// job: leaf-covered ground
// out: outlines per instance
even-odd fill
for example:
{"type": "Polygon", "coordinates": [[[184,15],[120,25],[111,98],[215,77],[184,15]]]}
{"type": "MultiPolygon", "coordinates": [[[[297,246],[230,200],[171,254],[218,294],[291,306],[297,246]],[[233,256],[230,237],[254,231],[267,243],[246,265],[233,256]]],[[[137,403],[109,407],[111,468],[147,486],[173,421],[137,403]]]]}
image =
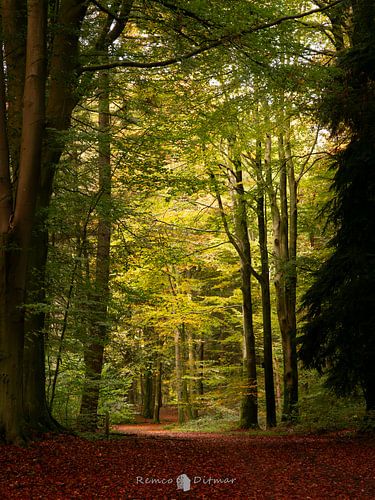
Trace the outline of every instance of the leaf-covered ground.
{"type": "Polygon", "coordinates": [[[89,441],[71,436],[49,437],[24,449],[13,446],[0,446],[0,498],[33,499],[41,498],[50,500],[79,498],[128,499],[200,499],[323,499],[332,498],[365,500],[375,498],[375,443],[374,439],[354,438],[343,436],[314,436],[252,437],[239,432],[228,435],[208,434],[128,434],[116,440],[89,441]],[[176,476],[184,473],[191,479],[191,489],[187,493],[176,489],[176,476]]]}

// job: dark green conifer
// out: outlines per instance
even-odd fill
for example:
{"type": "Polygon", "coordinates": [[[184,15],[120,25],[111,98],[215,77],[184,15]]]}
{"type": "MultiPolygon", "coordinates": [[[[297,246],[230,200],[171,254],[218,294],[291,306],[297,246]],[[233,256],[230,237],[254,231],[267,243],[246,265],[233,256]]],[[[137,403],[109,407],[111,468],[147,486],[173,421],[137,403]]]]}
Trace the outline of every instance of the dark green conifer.
{"type": "Polygon", "coordinates": [[[323,118],[334,133],[346,139],[347,145],[334,156],[335,175],[332,185],[333,199],[329,207],[331,220],[336,228],[335,235],[330,242],[333,250],[331,257],[325,262],[318,272],[314,283],[305,295],[304,304],[307,322],[303,332],[300,356],[306,366],[315,368],[328,374],[327,385],[340,394],[347,394],[358,388],[362,388],[366,403],[367,417],[374,416],[375,412],[375,5],[373,1],[352,0],[353,18],[352,40],[349,48],[339,53],[334,76],[326,89],[322,107],[323,118]]]}

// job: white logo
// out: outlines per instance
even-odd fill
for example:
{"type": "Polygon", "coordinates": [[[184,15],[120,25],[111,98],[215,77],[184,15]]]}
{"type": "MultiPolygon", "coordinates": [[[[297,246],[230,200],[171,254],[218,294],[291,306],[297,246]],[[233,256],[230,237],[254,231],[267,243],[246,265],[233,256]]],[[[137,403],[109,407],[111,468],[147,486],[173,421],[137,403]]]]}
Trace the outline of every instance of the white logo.
{"type": "Polygon", "coordinates": [[[182,474],[178,476],[176,480],[178,490],[182,490],[185,492],[190,490],[191,481],[187,475],[186,474],[182,474]]]}

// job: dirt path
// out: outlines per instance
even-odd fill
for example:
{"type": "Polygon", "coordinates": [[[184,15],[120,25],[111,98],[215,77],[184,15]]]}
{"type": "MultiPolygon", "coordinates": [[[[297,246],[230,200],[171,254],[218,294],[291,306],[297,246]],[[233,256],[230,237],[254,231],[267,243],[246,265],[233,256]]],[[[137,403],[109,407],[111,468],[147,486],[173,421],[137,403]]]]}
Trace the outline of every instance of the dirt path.
{"type": "Polygon", "coordinates": [[[152,431],[147,436],[129,433],[125,436],[110,440],[89,441],[73,436],[49,437],[24,449],[13,446],[0,447],[0,499],[43,499],[54,500],[79,498],[84,499],[128,499],[132,500],[155,499],[259,499],[352,499],[365,500],[375,499],[375,440],[352,438],[348,436],[302,436],[262,437],[239,433],[221,435],[217,434],[158,434],[152,431]],[[185,474],[183,483],[187,491],[177,490],[176,478],[185,474]]]}
{"type": "Polygon", "coordinates": [[[129,434],[146,435],[152,434],[157,435],[168,434],[172,433],[164,428],[166,425],[176,423],[177,421],[177,409],[170,407],[162,407],[160,411],[160,423],[158,424],[153,423],[152,419],[147,419],[139,415],[136,415],[135,420],[135,424],[116,425],[112,427],[113,431],[118,432],[125,434],[129,434]]]}

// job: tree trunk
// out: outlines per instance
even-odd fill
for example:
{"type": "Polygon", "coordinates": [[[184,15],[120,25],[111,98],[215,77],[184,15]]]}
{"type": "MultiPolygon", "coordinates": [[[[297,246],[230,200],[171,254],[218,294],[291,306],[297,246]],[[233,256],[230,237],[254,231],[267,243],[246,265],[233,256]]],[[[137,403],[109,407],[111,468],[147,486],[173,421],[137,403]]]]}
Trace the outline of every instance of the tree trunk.
{"type": "Polygon", "coordinates": [[[194,339],[192,329],[188,327],[187,331],[188,353],[188,360],[189,376],[188,389],[189,399],[191,411],[191,417],[195,420],[198,416],[198,410],[196,406],[196,396],[197,392],[196,375],[196,362],[194,344],[194,339]]]}
{"type": "Polygon", "coordinates": [[[143,380],[143,393],[144,395],[143,402],[142,417],[149,419],[153,418],[153,397],[154,393],[153,388],[153,378],[152,367],[151,362],[144,373],[143,380]]]}
{"type": "Polygon", "coordinates": [[[28,428],[41,431],[54,430],[59,426],[52,417],[47,403],[46,394],[45,351],[45,313],[41,305],[46,303],[45,284],[45,275],[41,276],[36,272],[39,270],[44,273],[47,255],[48,241],[42,241],[49,236],[44,229],[39,226],[41,219],[37,211],[35,227],[32,238],[32,246],[30,254],[30,269],[28,280],[26,303],[31,304],[31,308],[27,311],[25,319],[25,342],[23,358],[23,368],[24,372],[23,383],[23,397],[25,418],[28,428]],[[36,310],[33,310],[34,304],[36,304],[36,310]],[[41,244],[36,243],[39,238],[41,244]]]}
{"type": "Polygon", "coordinates": [[[282,406],[281,382],[280,378],[279,365],[278,361],[276,357],[274,357],[273,360],[274,368],[275,382],[276,394],[276,398],[277,408],[278,412],[281,412],[282,406]]]}
{"type": "Polygon", "coordinates": [[[264,362],[264,371],[266,402],[266,418],[267,428],[276,426],[276,412],[274,382],[273,367],[272,338],[271,306],[269,268],[266,215],[265,210],[265,203],[264,188],[262,172],[261,147],[259,142],[257,148],[256,161],[257,179],[259,194],[257,198],[257,213],[258,225],[259,245],[261,261],[261,279],[260,281],[262,300],[263,334],[264,362]]]}
{"type": "MultiPolygon", "coordinates": [[[[240,427],[245,428],[253,428],[258,426],[258,398],[256,364],[255,341],[253,322],[253,312],[251,282],[251,277],[253,272],[251,260],[251,247],[248,233],[247,210],[242,174],[242,166],[239,158],[231,159],[231,164],[235,167],[234,171],[230,168],[229,180],[232,187],[232,194],[234,206],[233,211],[233,216],[235,227],[235,236],[230,231],[221,197],[220,191],[213,173],[210,174],[215,191],[224,228],[228,238],[238,254],[241,264],[241,283],[243,326],[243,367],[242,396],[240,420],[240,427]]],[[[231,139],[230,143],[234,143],[235,139],[231,139]]]]}
{"type": "Polygon", "coordinates": [[[200,397],[204,394],[204,341],[202,338],[199,342],[198,351],[199,349],[199,371],[197,383],[197,391],[200,397]]]}
{"type": "MultiPolygon", "coordinates": [[[[107,336],[107,311],[109,296],[110,243],[111,237],[111,178],[110,147],[110,99],[109,74],[106,70],[99,75],[99,192],[101,192],[101,201],[98,226],[96,268],[94,299],[97,309],[96,313],[91,319],[91,326],[90,330],[91,342],[85,349],[85,363],[86,367],[85,380],[80,412],[80,421],[87,413],[91,430],[96,429],[100,382],[104,356],[104,347],[107,336]]],[[[110,46],[120,35],[128,20],[133,2],[132,0],[120,2],[118,18],[115,23],[113,17],[109,15],[106,19],[102,33],[96,45],[96,50],[102,53],[104,62],[108,60],[108,51],[110,46]]],[[[82,11],[87,3],[83,2],[77,6],[71,6],[65,14],[70,16],[70,10],[82,11]]],[[[75,92],[71,92],[69,96],[74,108],[74,100],[75,92]]],[[[57,62],[63,54],[57,54],[57,62]]],[[[68,73],[66,78],[71,78],[68,73]]],[[[61,90],[65,92],[65,87],[61,90]]]]}
{"type": "MultiPolygon", "coordinates": [[[[267,179],[273,226],[273,247],[275,263],[275,274],[274,283],[276,291],[277,312],[279,325],[282,339],[284,376],[284,402],[282,420],[287,421],[295,419],[298,413],[298,381],[296,343],[296,315],[295,308],[296,286],[296,267],[295,262],[297,230],[296,226],[297,216],[295,190],[290,199],[290,206],[288,210],[287,180],[291,181],[294,177],[294,171],[286,173],[291,166],[285,152],[284,136],[281,132],[278,143],[279,151],[280,181],[279,179],[280,209],[277,202],[276,190],[273,185],[271,166],[271,137],[267,135],[266,154],[265,162],[267,171],[267,179]]],[[[294,191],[296,186],[291,186],[294,191]]]]}
{"type": "MultiPolygon", "coordinates": [[[[71,115],[77,100],[76,92],[78,76],[74,70],[78,62],[78,36],[79,28],[87,8],[83,2],[76,2],[72,0],[63,0],[59,9],[58,28],[55,33],[50,68],[50,80],[46,118],[48,124],[42,157],[41,175],[37,201],[35,229],[32,238],[29,275],[26,301],[31,304],[43,304],[45,300],[45,273],[48,250],[48,230],[47,209],[50,203],[53,181],[56,167],[64,147],[64,141],[60,132],[69,128],[71,115]]],[[[56,429],[56,422],[52,419],[47,407],[45,392],[44,330],[45,322],[44,313],[29,308],[25,324],[25,347],[23,360],[24,366],[24,396],[25,414],[29,427],[36,429],[56,429]]]]}
{"type": "MultiPolygon", "coordinates": [[[[9,214],[9,202],[12,198],[11,192],[5,192],[7,203],[1,207],[1,241],[0,310],[2,314],[0,336],[0,370],[1,374],[0,385],[0,433],[8,443],[22,441],[24,437],[23,387],[23,373],[22,366],[24,342],[24,306],[31,237],[34,218],[40,167],[45,114],[46,52],[45,43],[47,7],[43,0],[28,0],[25,84],[23,96],[23,109],[21,142],[19,162],[19,173],[16,196],[14,204],[14,214],[9,214]]],[[[7,188],[10,178],[9,159],[1,168],[5,181],[1,189],[7,188]]]]}
{"type": "Polygon", "coordinates": [[[133,379],[128,391],[127,396],[127,400],[129,404],[134,405],[138,404],[139,396],[138,398],[138,393],[137,380],[135,379],[133,379]]]}
{"type": "Polygon", "coordinates": [[[176,386],[177,399],[178,417],[178,423],[180,424],[185,421],[185,416],[183,396],[183,362],[181,350],[181,335],[180,328],[176,326],[175,331],[174,341],[175,345],[175,364],[176,386]]]}
{"type": "Polygon", "coordinates": [[[375,378],[372,372],[372,376],[368,377],[364,381],[362,385],[366,404],[366,412],[364,421],[365,425],[365,429],[367,427],[373,430],[375,427],[375,378]]]}
{"type": "Polygon", "coordinates": [[[240,249],[241,271],[242,308],[243,316],[244,350],[243,358],[244,376],[244,392],[241,405],[240,428],[253,428],[258,426],[258,415],[256,358],[255,345],[255,338],[253,320],[252,288],[251,284],[252,279],[252,261],[250,241],[248,232],[247,211],[243,181],[243,176],[241,162],[238,160],[232,160],[235,167],[234,177],[232,181],[234,190],[234,212],[235,230],[240,249]]]}
{"type": "Polygon", "coordinates": [[[258,427],[257,410],[257,380],[256,367],[255,344],[252,315],[251,272],[246,264],[242,263],[241,275],[242,281],[242,296],[244,343],[243,365],[244,369],[244,392],[241,405],[240,427],[245,429],[258,427]]]}
{"type": "Polygon", "coordinates": [[[160,411],[162,404],[162,363],[159,356],[156,364],[155,383],[154,400],[153,419],[154,423],[160,423],[160,411]]]}
{"type": "Polygon", "coordinates": [[[296,340],[297,332],[296,309],[297,269],[296,265],[297,247],[297,219],[298,215],[297,204],[297,183],[295,178],[295,174],[290,142],[290,130],[289,123],[287,123],[286,139],[285,146],[285,156],[289,194],[289,256],[286,280],[286,298],[288,306],[289,326],[289,330],[286,341],[288,345],[287,347],[288,357],[287,388],[288,389],[286,398],[284,392],[284,414],[289,418],[295,418],[298,414],[298,374],[297,355],[296,340]]]}
{"type": "MultiPolygon", "coordinates": [[[[33,313],[32,317],[26,317],[25,324],[25,342],[23,358],[24,373],[23,382],[23,394],[24,414],[27,426],[33,430],[45,431],[56,429],[56,424],[51,417],[48,407],[46,398],[45,379],[45,359],[44,324],[45,324],[43,311],[38,314],[33,313]]],[[[44,296],[39,298],[44,300],[44,296]]]]}
{"type": "Polygon", "coordinates": [[[1,3],[1,34],[4,41],[4,52],[6,56],[7,84],[6,97],[4,92],[4,97],[3,104],[7,103],[7,126],[4,135],[8,141],[10,167],[13,186],[13,191],[16,192],[19,170],[21,137],[23,109],[22,108],[25,79],[25,69],[27,26],[27,9],[26,0],[3,0],[1,3]]]}
{"type": "Polygon", "coordinates": [[[110,246],[111,234],[111,175],[110,152],[110,139],[109,135],[110,125],[109,92],[109,75],[106,71],[99,76],[99,191],[101,195],[101,202],[98,206],[99,214],[97,237],[96,271],[92,307],[96,310],[90,314],[89,343],[85,347],[84,357],[85,361],[85,379],[80,412],[80,423],[87,422],[86,429],[95,430],[97,423],[97,413],[99,398],[100,383],[104,357],[104,348],[107,337],[107,312],[109,296],[110,246]]]}
{"type": "Polygon", "coordinates": [[[191,402],[191,393],[190,395],[188,380],[186,376],[186,362],[188,359],[188,353],[186,349],[187,342],[186,333],[186,325],[182,322],[181,329],[181,345],[180,349],[181,349],[182,384],[183,406],[184,406],[185,416],[186,420],[193,420],[193,412],[191,402]]]}

